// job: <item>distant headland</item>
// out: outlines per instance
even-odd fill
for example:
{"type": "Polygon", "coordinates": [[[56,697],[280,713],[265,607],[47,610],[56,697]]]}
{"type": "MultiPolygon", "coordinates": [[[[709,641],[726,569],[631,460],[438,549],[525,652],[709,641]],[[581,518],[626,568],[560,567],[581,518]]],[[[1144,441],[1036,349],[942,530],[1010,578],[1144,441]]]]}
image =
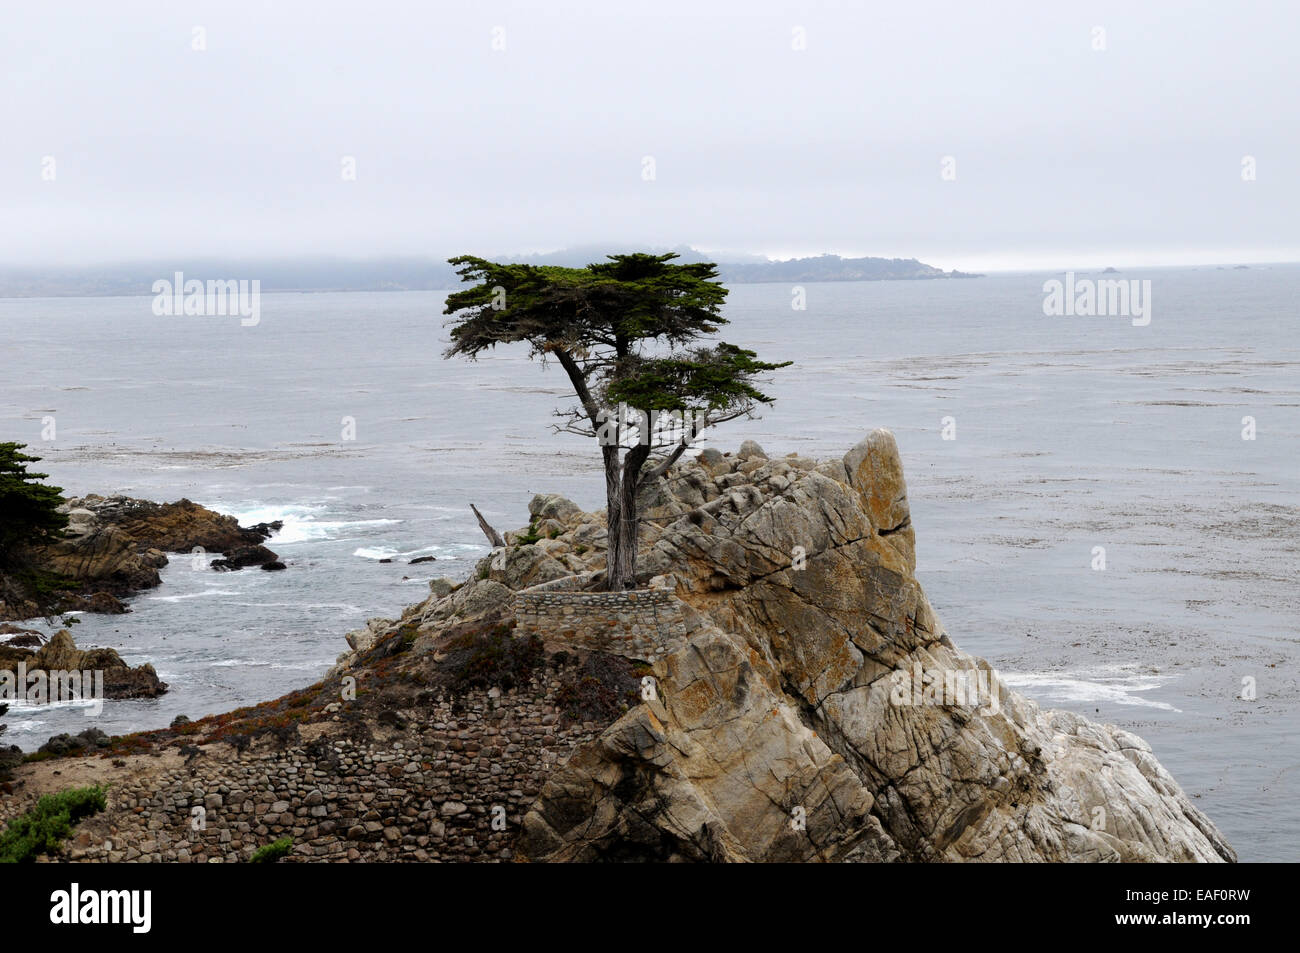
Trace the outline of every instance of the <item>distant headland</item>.
{"type": "MultiPolygon", "coordinates": [[[[63,267],[0,267],[0,297],[56,297],[152,295],[154,282],[180,271],[200,279],[258,278],[264,292],[433,291],[456,288],[461,281],[445,259],[415,256],[350,259],[324,256],[274,259],[199,257],[182,256],[170,261],[141,261],[111,265],[63,267]]],[[[846,258],[830,254],[785,260],[735,253],[708,253],[684,246],[649,251],[674,251],[682,262],[716,261],[720,279],[725,283],[797,282],[936,279],[983,277],[954,270],[948,272],[915,259],[868,257],[846,258]]],[[[573,247],[554,252],[501,257],[497,260],[522,261],[545,265],[579,266],[604,259],[605,255],[634,249],[618,245],[573,247]]]]}

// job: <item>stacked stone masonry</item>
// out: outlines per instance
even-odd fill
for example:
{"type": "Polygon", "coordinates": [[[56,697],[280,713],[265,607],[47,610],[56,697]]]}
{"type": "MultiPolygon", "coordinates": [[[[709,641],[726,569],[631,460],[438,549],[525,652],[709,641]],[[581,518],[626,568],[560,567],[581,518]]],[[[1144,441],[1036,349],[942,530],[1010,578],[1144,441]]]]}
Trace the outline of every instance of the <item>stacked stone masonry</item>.
{"type": "Polygon", "coordinates": [[[628,658],[653,662],[679,648],[692,630],[683,605],[669,589],[653,589],[622,592],[574,592],[532,589],[516,593],[515,610],[518,635],[536,635],[549,645],[620,655],[628,658]]]}
{"type": "MultiPolygon", "coordinates": [[[[206,863],[246,861],[257,848],[288,835],[295,843],[285,861],[510,861],[521,822],[549,774],[579,746],[596,737],[604,725],[568,720],[556,700],[562,681],[550,670],[530,684],[497,696],[480,691],[418,709],[419,720],[365,744],[327,733],[315,743],[297,743],[276,751],[267,740],[234,759],[224,744],[216,745],[219,757],[200,756],[173,771],[143,780],[126,777],[108,787],[108,811],[82,821],[57,860],[206,863]]],[[[34,806],[35,797],[20,790],[0,800],[0,825],[34,806]]]]}

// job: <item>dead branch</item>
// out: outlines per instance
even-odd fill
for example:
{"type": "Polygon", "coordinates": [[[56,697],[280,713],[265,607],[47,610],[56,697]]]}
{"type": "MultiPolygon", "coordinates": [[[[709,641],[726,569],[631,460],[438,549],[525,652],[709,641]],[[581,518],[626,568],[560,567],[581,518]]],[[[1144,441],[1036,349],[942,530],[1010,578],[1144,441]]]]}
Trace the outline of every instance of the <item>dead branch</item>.
{"type": "Polygon", "coordinates": [[[504,547],[506,543],[499,533],[489,524],[478,510],[475,505],[471,503],[471,507],[478,521],[480,527],[487,538],[493,549],[504,547]]]}

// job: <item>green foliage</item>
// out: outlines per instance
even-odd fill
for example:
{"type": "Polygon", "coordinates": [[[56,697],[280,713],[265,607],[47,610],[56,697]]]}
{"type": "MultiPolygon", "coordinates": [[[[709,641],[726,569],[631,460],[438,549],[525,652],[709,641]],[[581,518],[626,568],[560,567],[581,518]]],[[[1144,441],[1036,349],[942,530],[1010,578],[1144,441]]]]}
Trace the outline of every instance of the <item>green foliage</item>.
{"type": "Polygon", "coordinates": [[[460,354],[471,358],[499,343],[529,341],[537,355],[561,348],[607,345],[624,355],[637,340],[660,337],[673,344],[715,331],[726,322],[719,313],[728,290],[713,280],[718,275],[712,263],[671,265],[677,255],[610,255],[610,261],[579,268],[495,263],[469,255],[450,259],[463,280],[475,286],[448,296],[445,314],[465,313],[454,325],[447,357],[460,354]]]}
{"type": "Polygon", "coordinates": [[[105,787],[96,786],[69,790],[52,795],[44,795],[30,811],[13,819],[0,839],[0,863],[14,863],[29,862],[39,855],[53,852],[78,821],[102,810],[106,807],[105,787]]]}
{"type": "Polygon", "coordinates": [[[0,444],[0,565],[7,565],[18,546],[43,538],[58,536],[68,523],[67,517],[55,511],[62,503],[61,488],[40,483],[48,474],[28,472],[26,464],[38,462],[40,458],[22,453],[25,444],[5,442],[0,444]]]}
{"type": "Polygon", "coordinates": [[[257,849],[250,858],[249,863],[274,863],[289,853],[293,844],[293,839],[287,836],[276,840],[257,849]]]}
{"type": "Polygon", "coordinates": [[[12,570],[12,577],[22,585],[31,598],[43,607],[54,605],[64,593],[79,588],[79,583],[75,580],[35,566],[26,565],[17,567],[12,570]]]}
{"type": "Polygon", "coordinates": [[[451,345],[444,355],[473,358],[501,343],[528,342],[533,356],[557,358],[568,374],[583,407],[569,412],[573,419],[594,426],[598,399],[625,404],[637,410],[716,411],[733,416],[747,412],[756,403],[770,403],[772,399],[754,386],[757,376],[788,365],[759,361],[755,352],[721,342],[708,347],[686,347],[727,323],[720,310],[727,294],[712,263],[674,264],[675,254],[641,254],[608,256],[610,260],[577,268],[496,263],[469,255],[450,259],[463,280],[474,285],[448,296],[444,313],[451,315],[451,345]]]}
{"type": "Polygon", "coordinates": [[[609,382],[606,391],[610,403],[623,403],[642,411],[726,410],[759,402],[772,404],[772,399],[752,385],[755,375],[788,366],[793,362],[771,363],[759,361],[755,352],[724,343],[712,348],[698,348],[676,358],[648,358],[630,357],[621,362],[618,375],[609,382]]]}

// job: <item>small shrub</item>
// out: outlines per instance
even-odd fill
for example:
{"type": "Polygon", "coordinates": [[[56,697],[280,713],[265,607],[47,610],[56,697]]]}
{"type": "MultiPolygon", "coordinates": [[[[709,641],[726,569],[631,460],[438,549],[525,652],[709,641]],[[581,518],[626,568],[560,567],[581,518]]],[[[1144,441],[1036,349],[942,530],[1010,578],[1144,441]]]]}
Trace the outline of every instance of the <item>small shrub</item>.
{"type": "Polygon", "coordinates": [[[592,653],[565,675],[557,694],[557,702],[567,717],[575,721],[591,721],[599,723],[611,723],[640,701],[640,678],[651,670],[647,666],[632,662],[620,656],[592,653]]]}
{"type": "Polygon", "coordinates": [[[44,795],[31,810],[13,819],[0,839],[0,863],[14,863],[31,862],[37,855],[52,853],[77,822],[104,809],[106,805],[105,788],[98,786],[67,790],[53,795],[44,795]]]}
{"type": "Polygon", "coordinates": [[[437,681],[448,688],[453,695],[462,695],[469,691],[497,686],[504,690],[527,684],[544,659],[543,643],[536,636],[515,639],[508,623],[486,630],[471,631],[455,639],[447,646],[437,681]]]}
{"type": "Polygon", "coordinates": [[[292,847],[293,838],[286,836],[263,846],[257,849],[250,858],[250,863],[274,863],[288,854],[292,847]]]}

